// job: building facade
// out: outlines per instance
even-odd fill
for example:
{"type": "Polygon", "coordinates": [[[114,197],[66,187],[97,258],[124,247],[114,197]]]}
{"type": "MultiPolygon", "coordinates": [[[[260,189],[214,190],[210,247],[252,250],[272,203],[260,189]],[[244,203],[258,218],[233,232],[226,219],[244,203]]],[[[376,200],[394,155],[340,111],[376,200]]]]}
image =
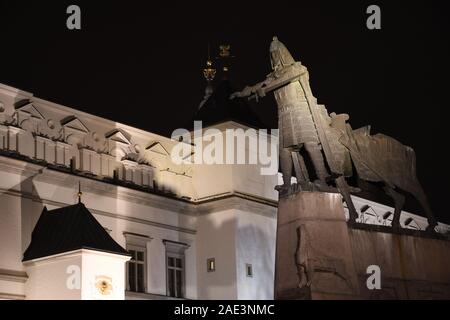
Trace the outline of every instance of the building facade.
{"type": "MultiPolygon", "coordinates": [[[[36,224],[43,211],[67,207],[77,203],[78,186],[81,185],[83,204],[113,239],[130,254],[124,270],[116,272],[123,273],[124,285],[118,298],[135,299],[272,299],[275,261],[276,218],[278,196],[274,188],[279,182],[279,175],[266,176],[259,174],[261,166],[257,164],[175,164],[171,159],[171,151],[178,142],[171,139],[40,99],[27,92],[0,84],[0,299],[43,299],[48,296],[36,286],[36,281],[45,276],[45,272],[36,272],[24,259],[24,253],[30,244],[36,224]]],[[[392,208],[354,196],[355,205],[360,214],[359,222],[389,225],[392,208]]],[[[407,228],[424,229],[427,224],[426,219],[409,213],[402,213],[402,225],[407,228]]],[[[226,119],[213,125],[219,132],[230,128],[246,130],[250,129],[238,121],[226,119]]],[[[71,253],[70,259],[90,259],[92,252],[71,253]]],[[[60,298],[96,298],[88,295],[75,297],[61,294],[60,298]]],[[[449,226],[439,224],[439,232],[449,232],[449,226]]],[[[252,132],[247,139],[258,139],[258,132],[252,132]]],[[[246,156],[259,151],[247,147],[246,156]]],[[[67,276],[62,271],[60,281],[64,284],[67,276]]],[[[87,286],[97,284],[94,280],[86,279],[87,286]]],[[[56,264],[46,272],[55,272],[56,264]]],[[[34,261],[32,266],[39,265],[40,261],[34,261]]]]}

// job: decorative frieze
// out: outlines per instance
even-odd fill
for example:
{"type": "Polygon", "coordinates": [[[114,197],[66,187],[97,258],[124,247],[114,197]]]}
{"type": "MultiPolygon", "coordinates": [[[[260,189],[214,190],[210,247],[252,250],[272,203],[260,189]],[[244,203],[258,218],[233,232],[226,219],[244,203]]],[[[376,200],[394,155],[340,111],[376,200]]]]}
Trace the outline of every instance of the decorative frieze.
{"type": "Polygon", "coordinates": [[[113,177],[114,175],[114,171],[116,164],[115,157],[111,155],[103,153],[101,153],[100,156],[100,173],[102,176],[113,177]]]}
{"type": "Polygon", "coordinates": [[[157,181],[165,189],[173,191],[185,185],[191,187],[184,182],[185,178],[166,170],[171,166],[169,153],[171,142],[165,138],[137,131],[132,128],[125,130],[125,126],[115,125],[92,116],[79,113],[73,110],[24,95],[18,98],[6,108],[2,97],[0,103],[0,150],[16,152],[23,158],[48,164],[72,168],[74,173],[90,174],[101,179],[107,177],[135,184],[139,186],[156,188],[157,181]]]}
{"type": "Polygon", "coordinates": [[[69,167],[70,165],[70,160],[69,151],[71,147],[70,145],[64,142],[59,141],[55,141],[55,152],[56,164],[61,165],[63,165],[69,167]]]}
{"type": "Polygon", "coordinates": [[[7,138],[8,146],[8,150],[13,151],[19,152],[20,151],[19,147],[20,147],[21,138],[25,132],[23,129],[13,126],[8,126],[8,140],[7,138]]]}
{"type": "Polygon", "coordinates": [[[136,173],[135,172],[137,168],[137,162],[129,160],[122,160],[123,167],[122,178],[125,181],[136,183],[136,181],[140,181],[139,180],[136,173]]]}
{"type": "Polygon", "coordinates": [[[71,144],[82,144],[85,138],[85,136],[89,133],[89,129],[84,125],[84,123],[75,116],[72,115],[65,118],[60,121],[62,128],[62,133],[64,141],[68,142],[71,144]]]}
{"type": "Polygon", "coordinates": [[[99,175],[100,173],[100,155],[94,150],[84,147],[83,147],[79,149],[80,151],[80,170],[82,171],[91,173],[95,175],[99,175]]]}
{"type": "Polygon", "coordinates": [[[154,168],[146,164],[141,164],[140,163],[139,168],[141,171],[142,181],[142,185],[144,186],[148,186],[153,187],[153,170],[154,168]]]}
{"type": "Polygon", "coordinates": [[[0,149],[5,150],[8,148],[8,127],[0,124],[0,149]]]}
{"type": "Polygon", "coordinates": [[[34,155],[36,159],[45,161],[48,163],[54,164],[56,159],[56,152],[55,148],[56,144],[55,141],[52,140],[46,137],[35,135],[35,150],[34,155]]]}

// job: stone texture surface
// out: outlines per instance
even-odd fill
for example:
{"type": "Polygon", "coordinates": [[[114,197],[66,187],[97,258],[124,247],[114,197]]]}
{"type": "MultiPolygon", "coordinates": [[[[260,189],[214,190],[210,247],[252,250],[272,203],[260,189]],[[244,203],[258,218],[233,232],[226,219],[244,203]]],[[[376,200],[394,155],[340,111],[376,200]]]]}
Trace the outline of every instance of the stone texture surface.
{"type": "Polygon", "coordinates": [[[302,299],[306,298],[319,299],[352,299],[358,296],[358,286],[344,211],[341,198],[338,194],[312,192],[301,192],[289,197],[280,199],[278,214],[278,220],[275,291],[277,299],[302,299]]]}
{"type": "Polygon", "coordinates": [[[367,299],[450,299],[450,241],[407,235],[394,234],[364,230],[349,229],[351,244],[354,257],[359,257],[355,260],[355,265],[360,281],[361,297],[367,299]],[[381,285],[381,290],[372,291],[367,289],[365,284],[367,279],[366,268],[370,265],[379,265],[381,269],[382,280],[381,285]]]}
{"type": "Polygon", "coordinates": [[[443,235],[436,239],[422,233],[415,235],[394,233],[388,229],[358,229],[347,224],[340,194],[312,192],[301,192],[290,196],[280,199],[278,214],[275,293],[277,299],[450,299],[450,243],[443,235]],[[369,290],[366,284],[368,277],[367,268],[373,264],[381,268],[381,290],[369,290]]]}

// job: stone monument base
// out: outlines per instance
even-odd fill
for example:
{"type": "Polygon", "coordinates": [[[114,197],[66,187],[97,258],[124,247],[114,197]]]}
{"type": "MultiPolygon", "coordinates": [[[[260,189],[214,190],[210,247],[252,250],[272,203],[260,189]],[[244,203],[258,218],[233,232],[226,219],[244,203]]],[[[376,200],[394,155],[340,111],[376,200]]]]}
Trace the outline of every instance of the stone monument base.
{"type": "Polygon", "coordinates": [[[275,284],[275,299],[357,299],[359,295],[358,281],[354,266],[347,224],[341,196],[335,193],[311,192],[299,192],[279,199],[278,214],[275,284]]]}

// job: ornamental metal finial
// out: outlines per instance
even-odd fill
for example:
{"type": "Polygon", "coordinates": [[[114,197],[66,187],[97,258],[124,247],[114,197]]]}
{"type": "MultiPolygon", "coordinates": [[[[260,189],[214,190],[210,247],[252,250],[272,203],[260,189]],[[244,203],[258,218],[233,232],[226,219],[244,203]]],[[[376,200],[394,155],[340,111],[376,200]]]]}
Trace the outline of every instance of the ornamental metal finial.
{"type": "Polygon", "coordinates": [[[231,48],[230,44],[221,44],[219,47],[219,57],[217,57],[217,59],[221,60],[222,65],[223,77],[227,79],[227,74],[230,68],[231,60],[235,56],[231,55],[231,48]]]}
{"type": "Polygon", "coordinates": [[[206,67],[203,71],[204,76],[206,80],[208,83],[213,81],[215,77],[216,73],[216,69],[214,68],[213,63],[210,56],[210,46],[208,43],[208,59],[206,63],[206,67]]]}
{"type": "Polygon", "coordinates": [[[81,187],[81,183],[79,180],[79,189],[77,195],[78,199],[78,203],[81,203],[81,199],[83,192],[82,194],[81,187]]]}

